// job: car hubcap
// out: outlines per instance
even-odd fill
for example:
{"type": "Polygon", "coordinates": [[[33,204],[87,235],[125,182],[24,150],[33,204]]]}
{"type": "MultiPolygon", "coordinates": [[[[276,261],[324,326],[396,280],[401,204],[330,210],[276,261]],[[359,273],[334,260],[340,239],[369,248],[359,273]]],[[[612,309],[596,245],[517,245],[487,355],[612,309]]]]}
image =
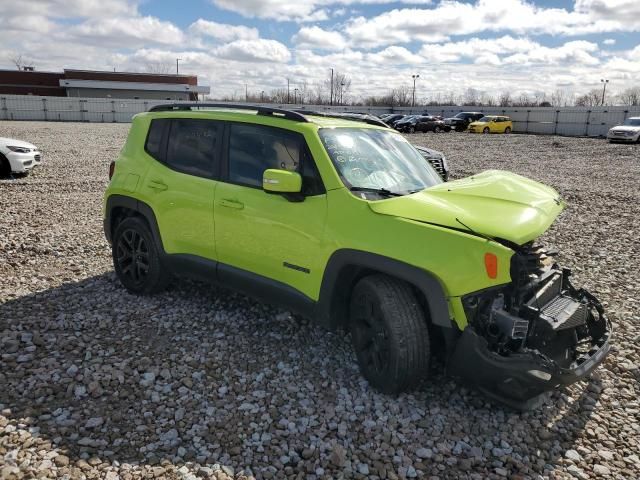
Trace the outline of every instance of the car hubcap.
{"type": "Polygon", "coordinates": [[[117,261],[122,274],[137,283],[142,283],[145,279],[149,270],[149,252],[144,238],[135,230],[130,229],[123,232],[118,241],[117,248],[117,261]]]}
{"type": "Polygon", "coordinates": [[[352,319],[355,323],[355,335],[354,344],[359,357],[361,358],[368,369],[373,371],[377,374],[383,373],[387,368],[389,360],[389,348],[388,346],[389,338],[382,319],[382,314],[375,304],[370,298],[364,297],[358,309],[357,318],[352,319]]]}

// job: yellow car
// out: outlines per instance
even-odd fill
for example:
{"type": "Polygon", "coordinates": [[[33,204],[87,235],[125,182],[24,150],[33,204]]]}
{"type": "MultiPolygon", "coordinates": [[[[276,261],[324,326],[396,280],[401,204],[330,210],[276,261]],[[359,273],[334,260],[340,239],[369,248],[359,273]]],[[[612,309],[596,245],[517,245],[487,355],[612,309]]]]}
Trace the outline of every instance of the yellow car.
{"type": "Polygon", "coordinates": [[[468,130],[473,133],[503,133],[507,134],[511,133],[513,127],[511,119],[505,116],[484,116],[479,120],[469,124],[468,130]]]}

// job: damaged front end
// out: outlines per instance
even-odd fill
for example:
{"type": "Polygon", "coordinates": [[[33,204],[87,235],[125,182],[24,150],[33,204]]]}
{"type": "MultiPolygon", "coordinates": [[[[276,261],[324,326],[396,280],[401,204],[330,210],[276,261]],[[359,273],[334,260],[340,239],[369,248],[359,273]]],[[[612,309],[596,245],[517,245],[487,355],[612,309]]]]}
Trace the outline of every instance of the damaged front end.
{"type": "Polygon", "coordinates": [[[514,408],[526,410],[535,407],[541,400],[543,394],[559,386],[573,383],[588,375],[605,357],[609,349],[611,326],[599,301],[585,289],[576,289],[570,282],[570,271],[557,266],[553,260],[553,253],[531,243],[516,249],[511,262],[511,284],[482,291],[462,297],[468,324],[457,343],[449,364],[450,373],[477,387],[489,396],[514,408]]]}

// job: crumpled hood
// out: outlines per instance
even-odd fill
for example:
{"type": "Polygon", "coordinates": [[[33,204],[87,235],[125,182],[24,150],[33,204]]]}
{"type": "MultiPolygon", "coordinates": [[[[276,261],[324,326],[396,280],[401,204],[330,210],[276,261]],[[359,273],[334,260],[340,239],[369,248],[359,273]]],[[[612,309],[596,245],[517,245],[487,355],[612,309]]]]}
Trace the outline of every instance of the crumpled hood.
{"type": "Polygon", "coordinates": [[[376,213],[396,216],[462,230],[468,230],[457,219],[475,232],[489,237],[504,239],[520,245],[536,239],[548,229],[565,205],[556,191],[550,187],[510,172],[491,170],[463,179],[440,184],[417,193],[370,203],[370,208],[376,213]]]}
{"type": "Polygon", "coordinates": [[[37,149],[38,148],[34,145],[30,143],[23,141],[4,137],[0,137],[0,146],[13,146],[33,149],[37,149]]]}

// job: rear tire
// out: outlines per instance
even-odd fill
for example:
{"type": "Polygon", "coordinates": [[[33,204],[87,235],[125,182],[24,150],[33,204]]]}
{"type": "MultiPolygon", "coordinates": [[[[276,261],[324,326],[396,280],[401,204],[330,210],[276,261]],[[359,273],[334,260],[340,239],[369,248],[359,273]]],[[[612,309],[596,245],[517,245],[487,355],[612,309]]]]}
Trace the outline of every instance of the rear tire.
{"type": "Polygon", "coordinates": [[[412,134],[416,132],[416,128],[413,126],[412,125],[409,129],[409,133],[413,133],[412,134]]]}
{"type": "Polygon", "coordinates": [[[422,309],[410,286],[404,282],[385,275],[375,274],[364,278],[357,283],[352,292],[350,308],[350,329],[361,372],[372,387],[384,393],[391,394],[403,392],[414,388],[427,376],[430,356],[430,343],[427,323],[422,309]]]}
{"type": "Polygon", "coordinates": [[[8,160],[4,155],[0,153],[0,178],[10,177],[11,173],[11,166],[8,160]]]}
{"type": "Polygon", "coordinates": [[[489,127],[485,127],[483,130],[483,134],[488,134],[490,133],[490,129],[489,127]]]}
{"type": "Polygon", "coordinates": [[[440,126],[436,126],[435,128],[434,126],[434,133],[438,133],[442,132],[442,128],[440,126]]]}
{"type": "Polygon", "coordinates": [[[511,133],[511,129],[510,127],[506,127],[504,131],[505,134],[509,134],[511,133]]]}
{"type": "Polygon", "coordinates": [[[148,294],[160,292],[166,288],[172,278],[163,264],[152,235],[145,221],[137,217],[130,217],[123,220],[115,229],[112,242],[112,256],[115,270],[118,277],[125,288],[132,293],[139,294],[148,294]]]}

